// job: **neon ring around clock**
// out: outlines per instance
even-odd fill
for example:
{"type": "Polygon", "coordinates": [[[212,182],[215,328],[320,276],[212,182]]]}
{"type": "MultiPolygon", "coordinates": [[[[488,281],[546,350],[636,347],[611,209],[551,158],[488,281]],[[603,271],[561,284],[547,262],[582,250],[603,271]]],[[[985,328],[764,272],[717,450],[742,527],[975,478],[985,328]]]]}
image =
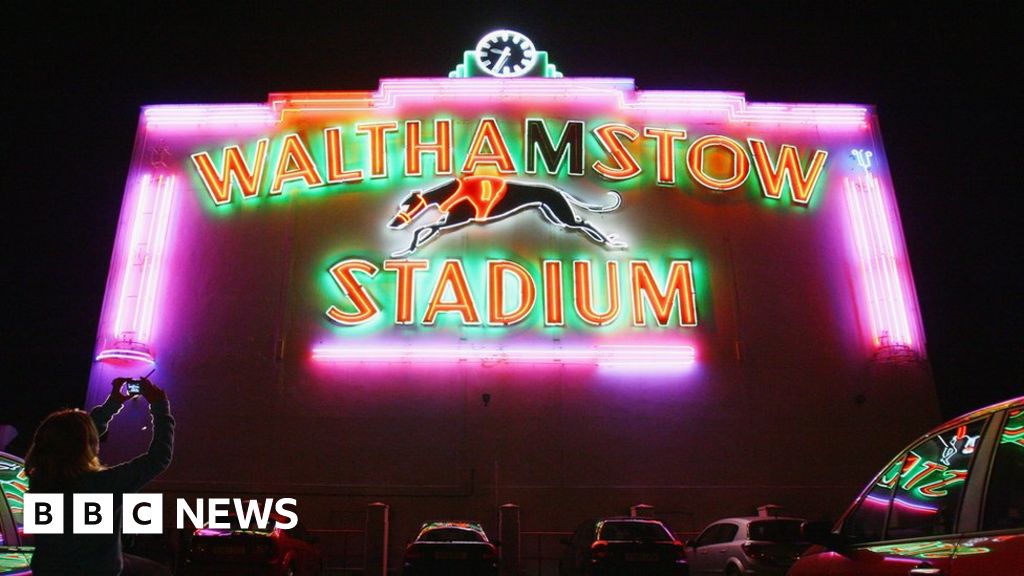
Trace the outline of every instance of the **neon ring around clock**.
{"type": "Polygon", "coordinates": [[[523,76],[532,70],[537,60],[537,52],[531,40],[521,33],[511,30],[497,30],[487,34],[478,42],[475,52],[475,59],[480,68],[492,76],[507,78],[523,76]]]}

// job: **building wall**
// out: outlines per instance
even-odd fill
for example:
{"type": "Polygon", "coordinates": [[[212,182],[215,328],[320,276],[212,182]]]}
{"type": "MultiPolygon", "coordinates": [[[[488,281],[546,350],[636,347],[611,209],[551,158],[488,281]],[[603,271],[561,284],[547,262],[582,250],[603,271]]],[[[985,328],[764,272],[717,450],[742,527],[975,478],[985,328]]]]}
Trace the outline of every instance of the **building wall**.
{"type": "MultiPolygon", "coordinates": [[[[397,81],[373,94],[347,94],[370,102],[361,110],[334,110],[339,94],[274,95],[267,106],[151,107],[144,112],[125,196],[96,352],[135,348],[155,357],[154,381],[167,389],[178,424],[174,463],[158,482],[168,492],[296,495],[305,524],[333,528],[370,501],[392,504],[394,541],[405,542],[423,519],[476,517],[495,529],[496,507],[508,501],[522,505],[526,530],[569,530],[587,516],[625,513],[631,504],[648,503],[673,519],[677,531],[695,531],[716,517],[749,513],[760,503],[783,504],[794,515],[835,515],[895,451],[939,420],[895,202],[873,111],[861,106],[862,120],[834,121],[828,108],[788,106],[784,113],[736,104],[737,94],[685,93],[670,106],[619,81],[601,83],[597,97],[585,81],[557,81],[562,99],[517,89],[523,84],[495,81],[470,97],[449,81],[436,81],[425,94],[397,81]],[[385,228],[403,196],[448,178],[442,176],[402,177],[402,134],[389,143],[389,178],[311,189],[293,181],[280,195],[267,194],[214,206],[190,155],[239,144],[251,159],[258,138],[270,138],[265,179],[272,177],[274,152],[286,132],[305,134],[312,149],[325,128],[381,119],[430,119],[441,114],[454,118],[456,171],[480,116],[498,117],[517,160],[523,143],[515,128],[524,117],[542,115],[556,128],[569,119],[585,120],[588,131],[602,122],[686,128],[689,140],[678,143],[676,185],[655,184],[654,141],[641,139],[630,145],[647,172],[629,181],[609,182],[595,175],[515,175],[514,179],[551,183],[593,203],[604,202],[607,189],[621,192],[620,210],[586,216],[600,229],[619,233],[631,246],[613,252],[547,223],[534,211],[444,235],[415,254],[432,264],[417,283],[419,315],[443,259],[462,259],[474,290],[481,290],[485,259],[508,258],[539,274],[542,259],[590,259],[599,271],[607,260],[648,259],[659,275],[671,259],[692,261],[699,319],[696,327],[630,326],[628,278],[621,278],[623,319],[610,328],[590,328],[575,320],[560,329],[542,327],[536,317],[516,327],[464,326],[447,318],[434,326],[394,326],[387,317],[368,328],[334,326],[323,314],[330,305],[349,305],[327,271],[336,261],[359,256],[379,265],[412,234],[385,228]],[[534,347],[546,351],[622,343],[693,345],[697,360],[687,369],[610,368],[584,364],[481,362],[327,363],[311,359],[316,346],[534,347]],[[809,205],[767,198],[753,166],[745,184],[733,192],[703,189],[685,170],[687,144],[706,134],[725,134],[748,148],[747,138],[763,138],[775,155],[783,143],[797,146],[805,166],[813,149],[829,151],[826,167],[809,205]],[[135,275],[155,282],[148,342],[124,342],[126,271],[160,239],[159,225],[145,249],[135,226],[141,200],[173,175],[164,246],[152,272],[136,266],[135,275]],[[877,177],[880,216],[888,227],[890,247],[864,260],[849,183],[877,177]],[[879,340],[880,304],[901,302],[913,341],[879,340]],[[874,295],[864,266],[892,263],[888,296],[874,295]],[[870,169],[852,153],[871,150],[870,169]]],[[[149,443],[144,402],[130,402],[101,449],[107,463],[133,457],[149,443]]],[[[143,362],[107,359],[94,363],[88,401],[100,403],[115,376],[144,374],[152,368],[143,362]]],[[[393,287],[382,273],[373,286],[386,314],[392,311],[393,287]]],[[[587,135],[587,164],[610,161],[587,135]]],[[[368,170],[368,151],[353,146],[347,161],[368,170]]]]}

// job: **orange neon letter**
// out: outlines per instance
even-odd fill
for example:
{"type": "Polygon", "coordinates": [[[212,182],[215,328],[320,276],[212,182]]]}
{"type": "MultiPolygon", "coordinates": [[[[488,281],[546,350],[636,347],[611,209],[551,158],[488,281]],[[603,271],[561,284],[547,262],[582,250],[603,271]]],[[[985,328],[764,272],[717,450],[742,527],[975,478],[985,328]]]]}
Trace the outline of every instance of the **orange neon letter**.
{"type": "Polygon", "coordinates": [[[609,166],[597,160],[591,167],[604,177],[611,180],[624,180],[638,175],[642,170],[638,163],[618,137],[625,136],[628,140],[633,141],[640,135],[638,131],[631,127],[623,124],[611,123],[594,128],[594,133],[601,146],[614,162],[615,166],[609,166]]]}
{"type": "Polygon", "coordinates": [[[735,189],[742,185],[748,177],[750,169],[750,163],[746,152],[739,143],[728,137],[716,135],[706,135],[694,141],[689,150],[688,157],[688,166],[691,177],[697,182],[713,190],[726,191],[735,189]],[[724,150],[732,155],[731,176],[725,179],[713,177],[705,172],[704,161],[705,151],[713,146],[724,150]]]}
{"type": "Polygon", "coordinates": [[[657,174],[657,184],[668,185],[675,183],[675,164],[674,141],[686,139],[688,133],[684,130],[644,127],[644,137],[656,138],[657,174]]]}
{"type": "Polygon", "coordinates": [[[383,270],[396,272],[396,297],[395,324],[412,324],[415,307],[414,298],[415,294],[414,275],[415,271],[428,269],[429,264],[427,260],[388,260],[383,263],[383,270]]]}
{"type": "Polygon", "coordinates": [[[222,169],[218,172],[207,152],[194,153],[191,158],[207,191],[216,205],[222,205],[231,201],[232,182],[237,183],[243,198],[252,198],[258,195],[260,184],[263,176],[268,140],[260,139],[257,144],[253,166],[250,170],[238,146],[229,146],[224,148],[221,160],[222,169]]]}
{"type": "Polygon", "coordinates": [[[431,297],[423,319],[423,324],[430,325],[434,324],[438,313],[453,312],[460,314],[464,324],[480,324],[479,318],[472,295],[469,289],[462,263],[457,260],[446,260],[444,264],[431,297]],[[450,285],[455,300],[447,302],[441,301],[450,285]]]}
{"type": "Polygon", "coordinates": [[[562,262],[557,260],[544,260],[543,265],[545,316],[545,324],[549,326],[559,326],[564,325],[562,262]]]}
{"type": "Polygon", "coordinates": [[[422,156],[429,153],[435,155],[435,174],[452,174],[452,121],[448,119],[437,119],[434,123],[434,143],[426,143],[421,140],[421,121],[406,121],[406,130],[405,171],[406,176],[417,176],[422,174],[422,156]]]}
{"type": "Polygon", "coordinates": [[[340,128],[329,128],[324,130],[325,143],[327,162],[327,183],[340,183],[358,181],[363,180],[363,171],[358,169],[346,171],[344,167],[344,154],[340,128]]]}
{"type": "Polygon", "coordinates": [[[371,167],[370,174],[372,178],[382,178],[387,177],[388,170],[387,161],[386,133],[398,132],[397,122],[390,122],[356,124],[356,132],[362,134],[368,134],[370,137],[371,167]]]}
{"type": "Polygon", "coordinates": [[[645,261],[632,261],[631,266],[631,282],[633,305],[632,319],[635,326],[646,326],[644,301],[649,301],[659,326],[668,326],[674,305],[679,305],[679,325],[684,326],[692,326],[696,324],[696,313],[691,265],[689,261],[672,261],[665,291],[660,290],[649,263],[645,261]]]}
{"type": "Polygon", "coordinates": [[[466,159],[462,168],[462,173],[473,173],[478,165],[490,164],[496,166],[500,173],[515,173],[516,169],[505,141],[495,119],[491,118],[482,118],[479,123],[468,151],[466,159]]]}
{"type": "Polygon", "coordinates": [[[362,272],[372,278],[379,271],[375,265],[365,260],[355,259],[339,262],[330,269],[330,273],[339,287],[351,301],[356,308],[356,312],[345,312],[332,304],[325,314],[333,321],[343,325],[354,325],[361,324],[369,320],[380,311],[377,305],[354,276],[354,272],[362,272]]]}
{"type": "Polygon", "coordinates": [[[590,261],[574,261],[575,307],[578,314],[584,321],[597,326],[605,325],[615,320],[620,310],[618,263],[610,260],[607,265],[606,285],[608,297],[608,310],[603,313],[597,313],[593,306],[593,296],[590,261]]]}
{"type": "Polygon", "coordinates": [[[517,323],[523,320],[533,308],[536,298],[536,287],[533,279],[525,268],[518,264],[509,261],[499,260],[488,261],[488,299],[489,323],[496,325],[509,325],[517,323]],[[511,274],[518,279],[519,287],[519,298],[517,307],[510,312],[504,311],[505,281],[506,274],[511,274]]]}
{"type": "Polygon", "coordinates": [[[809,203],[828,156],[828,152],[823,150],[815,150],[807,171],[803,171],[797,148],[792,145],[781,145],[778,159],[774,164],[770,158],[767,146],[763,140],[750,138],[748,141],[752,149],[756,168],[762,186],[764,197],[780,199],[786,180],[790,182],[791,196],[793,202],[805,205],[809,203]]]}
{"type": "Polygon", "coordinates": [[[309,187],[321,185],[323,181],[317,170],[309,153],[298,134],[289,134],[285,137],[282,150],[279,156],[270,194],[280,194],[284,182],[300,179],[304,180],[309,187]]]}

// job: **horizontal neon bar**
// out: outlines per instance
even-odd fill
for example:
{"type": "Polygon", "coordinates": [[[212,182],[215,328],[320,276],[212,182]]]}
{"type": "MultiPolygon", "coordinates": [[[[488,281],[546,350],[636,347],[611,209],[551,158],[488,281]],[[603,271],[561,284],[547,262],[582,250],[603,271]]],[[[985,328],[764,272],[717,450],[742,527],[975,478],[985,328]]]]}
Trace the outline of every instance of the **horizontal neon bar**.
{"type": "Polygon", "coordinates": [[[403,362],[426,363],[447,363],[465,361],[523,363],[579,364],[600,366],[665,367],[683,367],[695,364],[696,354],[694,347],[683,345],[597,345],[599,346],[555,349],[531,348],[473,348],[453,346],[435,346],[408,348],[393,346],[326,346],[313,348],[312,357],[316,361],[358,363],[398,363],[403,362]]]}
{"type": "Polygon", "coordinates": [[[108,349],[100,352],[96,357],[96,361],[115,360],[138,361],[150,364],[155,364],[155,359],[149,353],[135,350],[117,349],[108,349]]]}

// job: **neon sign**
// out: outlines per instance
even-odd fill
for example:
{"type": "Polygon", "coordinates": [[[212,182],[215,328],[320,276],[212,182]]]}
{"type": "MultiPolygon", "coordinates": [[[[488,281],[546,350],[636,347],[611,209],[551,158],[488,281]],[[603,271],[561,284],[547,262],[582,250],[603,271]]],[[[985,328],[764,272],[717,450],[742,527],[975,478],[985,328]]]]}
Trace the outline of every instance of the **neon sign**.
{"type": "MultiPolygon", "coordinates": [[[[501,175],[536,174],[541,164],[548,175],[557,175],[564,169],[569,177],[586,177],[586,121],[566,120],[556,141],[552,139],[551,120],[531,117],[515,123],[488,117],[478,118],[471,132],[461,133],[455,129],[469,122],[441,116],[427,122],[433,125],[433,140],[424,141],[422,120],[390,120],[329,126],[318,132],[292,132],[256,140],[243,146],[236,144],[225,146],[217,153],[205,150],[191,154],[193,169],[214,205],[232,204],[239,195],[244,200],[281,194],[289,183],[293,191],[311,190],[326,186],[358,184],[367,180],[390,179],[399,160],[404,160],[401,174],[405,179],[425,177],[424,157],[432,157],[432,177],[452,174],[457,165],[459,175],[475,176],[488,170],[501,175]],[[506,134],[514,132],[522,147],[512,146],[506,134]],[[369,160],[352,166],[345,159],[355,156],[369,160]],[[457,137],[468,138],[468,145],[455,147],[457,137]],[[402,148],[403,154],[388,154],[394,148],[402,148]],[[313,149],[321,160],[314,159],[313,149]]],[[[787,142],[770,146],[762,139],[749,137],[746,145],[726,135],[710,134],[696,139],[689,147],[685,163],[678,160],[677,147],[689,137],[686,129],[660,126],[635,127],[622,123],[604,123],[591,129],[592,142],[605,156],[592,161],[588,168],[605,180],[619,182],[637,179],[644,173],[644,164],[654,162],[658,186],[683,186],[676,172],[685,172],[686,179],[712,192],[726,192],[742,186],[752,172],[757,176],[764,199],[781,200],[787,193],[793,205],[807,205],[820,184],[828,156],[826,149],[802,150],[787,142]]]]}
{"type": "MultiPolygon", "coordinates": [[[[328,272],[347,301],[344,305],[331,305],[324,313],[329,320],[341,326],[356,326],[376,320],[383,313],[381,301],[392,308],[391,316],[395,325],[434,325],[440,315],[450,315],[463,325],[510,326],[524,321],[530,316],[539,300],[543,327],[564,326],[566,316],[563,271],[560,261],[543,261],[539,280],[523,265],[505,260],[487,260],[485,274],[475,288],[460,259],[448,259],[442,262],[432,286],[425,291],[417,287],[417,271],[422,276],[432,271],[429,260],[387,259],[379,266],[364,259],[345,259],[333,265],[328,272]],[[394,296],[390,303],[371,283],[382,272],[393,273],[394,296]],[[428,297],[422,314],[416,314],[417,294],[428,297]]],[[[567,291],[573,302],[571,313],[592,327],[608,326],[618,319],[623,309],[620,293],[620,268],[629,271],[628,306],[632,326],[691,327],[697,325],[696,297],[691,262],[683,260],[670,261],[665,281],[658,280],[649,261],[637,260],[622,264],[613,260],[606,262],[603,270],[595,270],[590,260],[576,260],[572,264],[567,291]]]]}
{"type": "MultiPolygon", "coordinates": [[[[729,340],[745,292],[762,299],[787,288],[762,281],[751,291],[734,289],[758,275],[732,271],[733,255],[743,267],[768,243],[802,260],[816,250],[834,257],[854,281],[831,290],[851,308],[858,341],[872,351],[894,346],[923,351],[923,338],[887,174],[871,170],[885,158],[876,146],[873,112],[864,106],[748,102],[741,93],[702,91],[645,91],[623,78],[565,78],[524,35],[499,30],[468,51],[449,78],[386,79],[373,91],[276,93],[263,104],[149,106],[143,111],[140,141],[128,189],[97,348],[97,359],[154,362],[161,331],[173,342],[177,319],[161,312],[197,304],[195,292],[162,289],[162,282],[188,283],[202,274],[179,264],[200,257],[207,266],[222,266],[245,234],[278,240],[293,267],[279,290],[303,315],[282,314],[281,330],[309,339],[301,345],[318,362],[429,362],[416,348],[433,350],[437,358],[507,363],[558,362],[553,351],[582,365],[652,365],[659,354],[672,356],[661,366],[671,370],[693,363],[701,346],[729,340]],[[168,148],[167,162],[145,164],[152,145],[168,148]],[[835,242],[846,243],[849,254],[833,254],[835,242]],[[720,247],[735,240],[738,251],[726,254],[720,247]],[[855,150],[854,162],[834,150],[855,150]]],[[[785,262],[777,273],[798,281],[809,276],[785,262]]],[[[202,276],[202,283],[235,279],[230,271],[202,276]]]]}

